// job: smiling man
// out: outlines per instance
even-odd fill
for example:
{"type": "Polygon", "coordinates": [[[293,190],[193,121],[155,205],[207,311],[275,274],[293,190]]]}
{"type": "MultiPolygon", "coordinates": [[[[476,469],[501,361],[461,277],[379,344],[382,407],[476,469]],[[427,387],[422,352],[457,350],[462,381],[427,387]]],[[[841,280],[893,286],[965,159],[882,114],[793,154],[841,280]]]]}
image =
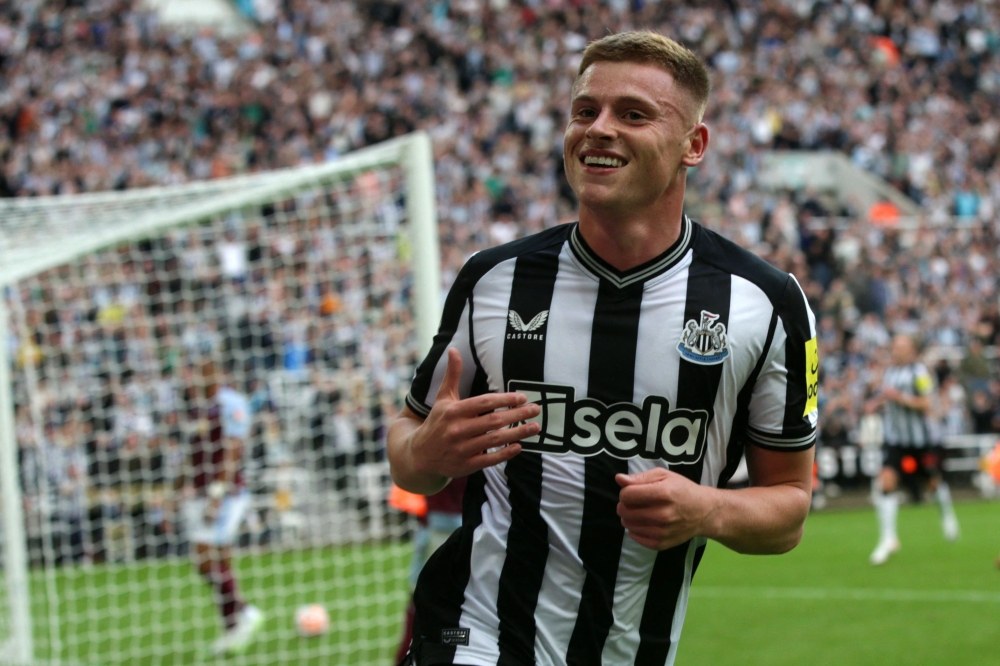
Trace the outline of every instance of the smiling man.
{"type": "Polygon", "coordinates": [[[476,254],[461,271],[447,299],[434,347],[418,369],[403,411],[389,431],[388,450],[394,482],[413,492],[433,494],[454,478],[467,476],[462,527],[428,560],[416,587],[414,637],[406,664],[483,666],[670,665],[674,660],[691,582],[709,538],[743,553],[782,553],[798,544],[809,505],[816,418],[817,361],[814,318],[796,281],[682,214],[687,170],[702,162],[710,135],[702,120],[709,93],[708,72],[695,55],[673,41],[648,31],[609,35],[586,48],[575,84],[564,152],[567,177],[579,199],[579,221],[476,254]],[[745,453],[753,486],[739,491],[724,488],[745,453]]]}

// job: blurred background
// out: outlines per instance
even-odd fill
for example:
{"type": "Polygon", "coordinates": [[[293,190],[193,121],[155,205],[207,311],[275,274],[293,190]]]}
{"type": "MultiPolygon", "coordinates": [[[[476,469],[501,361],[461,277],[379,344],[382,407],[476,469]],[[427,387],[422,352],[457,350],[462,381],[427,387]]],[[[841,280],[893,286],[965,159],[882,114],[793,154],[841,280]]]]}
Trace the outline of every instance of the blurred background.
{"type": "MultiPolygon", "coordinates": [[[[444,0],[341,2],[317,0],[0,1],[0,197],[25,198],[162,187],[334,161],[353,151],[423,129],[432,136],[443,292],[471,253],[574,219],[575,201],[562,173],[562,139],[573,78],[585,44],[610,32],[645,27],[675,38],[702,55],[712,72],[709,157],[689,175],[688,214],[797,277],[817,315],[821,373],[816,509],[845,511],[809,519],[802,572],[774,583],[829,591],[815,594],[730,592],[755,575],[740,558],[725,561],[743,574],[713,584],[711,556],[703,571],[709,596],[692,600],[692,637],[682,645],[678,663],[736,663],[734,653],[711,653],[723,626],[714,612],[734,612],[753,637],[769,630],[751,619],[780,612],[805,650],[832,626],[856,628],[822,649],[824,663],[985,663],[1000,594],[992,561],[1000,544],[993,478],[981,465],[1000,433],[998,238],[1000,231],[1000,6],[991,0],[719,0],[685,4],[661,0],[444,0]],[[936,381],[931,422],[949,451],[944,466],[963,520],[964,536],[950,551],[912,549],[912,571],[873,579],[865,557],[877,537],[868,492],[881,463],[880,440],[862,406],[878,386],[893,333],[914,334],[936,381]],[[794,605],[821,603],[825,620],[810,628],[794,605]],[[826,584],[810,566],[815,557],[836,559],[826,584]],[[880,621],[904,638],[875,645],[880,621]],[[934,643],[918,656],[907,638],[934,643]],[[958,643],[969,653],[952,662],[958,643]],[[810,541],[810,528],[830,542],[810,541]]],[[[337,235],[340,214],[312,219],[301,205],[256,210],[115,249],[21,283],[6,295],[17,321],[7,342],[15,366],[16,429],[31,565],[39,570],[176,558],[187,552],[167,489],[184,467],[185,359],[204,345],[227,350],[258,413],[248,463],[260,510],[242,542],[255,553],[294,528],[292,492],[349,494],[352,511],[380,498],[371,488],[383,462],[385,420],[399,408],[416,358],[407,324],[407,274],[395,264],[393,208],[403,209],[393,175],[344,187],[345,197],[381,190],[392,203],[371,214],[381,226],[381,244],[355,251],[337,235]],[[143,499],[125,499],[136,485],[158,489],[143,499]]],[[[933,510],[914,507],[910,520],[938,539],[933,510]]],[[[175,663],[169,652],[128,647],[146,663],[175,663]]],[[[784,655],[741,655],[742,663],[785,663],[802,655],[784,655]]],[[[394,639],[397,599],[378,632],[394,639]]],[[[105,653],[79,638],[77,662],[105,653]]]]}

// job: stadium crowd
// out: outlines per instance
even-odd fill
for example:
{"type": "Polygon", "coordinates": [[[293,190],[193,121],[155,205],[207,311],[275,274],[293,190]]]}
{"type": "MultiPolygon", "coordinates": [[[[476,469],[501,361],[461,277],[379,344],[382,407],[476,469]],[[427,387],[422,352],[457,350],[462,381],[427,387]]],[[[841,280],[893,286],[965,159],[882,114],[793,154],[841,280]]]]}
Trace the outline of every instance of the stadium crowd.
{"type": "Polygon", "coordinates": [[[415,362],[407,294],[408,266],[397,261],[396,243],[384,208],[367,208],[327,194],[300,196],[236,216],[227,215],[190,229],[175,230],[155,240],[124,244],[25,280],[9,293],[17,368],[15,385],[16,421],[31,554],[36,561],[75,559],[128,559],[179,552],[187,547],[177,519],[178,500],[189,490],[192,476],[187,442],[206,435],[202,419],[191,417],[204,411],[204,381],[197,368],[205,359],[218,362],[227,384],[248,396],[255,424],[242,456],[249,488],[265,500],[251,525],[260,540],[273,539],[281,512],[294,509],[296,500],[275,471],[302,465],[312,471],[312,482],[297,492],[336,492],[345,506],[360,495],[357,466],[381,460],[384,418],[397,410],[415,362]],[[342,233],[345,225],[368,224],[374,237],[342,233]]]}
{"type": "MultiPolygon", "coordinates": [[[[1000,102],[1000,12],[988,0],[718,1],[686,6],[654,0],[456,0],[341,2],[297,0],[243,2],[254,28],[240,37],[172,33],[127,0],[0,3],[0,196],[28,196],[143,187],[319,162],[421,128],[434,138],[441,243],[446,286],[471,252],[572,219],[573,196],[562,176],[561,147],[573,73],[585,43],[610,31],[648,26],[692,46],[711,66],[714,91],[706,119],[713,135],[709,157],[691,176],[693,216],[798,276],[818,316],[822,371],[823,437],[830,442],[857,440],[865,398],[877,383],[891,333],[914,333],[939,353],[932,358],[939,380],[934,419],[943,433],[1000,432],[1000,386],[990,353],[1000,339],[996,210],[1000,204],[1000,123],[992,112],[1000,102]],[[858,209],[817,192],[764,192],[755,186],[760,153],[772,149],[838,150],[914,198],[926,213],[917,228],[873,226],[858,209]]],[[[100,315],[86,316],[102,295],[42,288],[25,294],[28,331],[49,340],[17,339],[22,361],[79,331],[60,373],[38,379],[45,394],[74,393],[69,402],[105,395],[116,417],[100,428],[62,408],[35,433],[26,402],[18,408],[25,452],[36,439],[76,441],[78,429],[93,429],[91,450],[128,450],[135,404],[177,393],[152,391],[164,378],[139,363],[125,379],[78,376],[90,352],[160,362],[188,343],[236,333],[192,329],[209,325],[192,315],[166,326],[149,307],[138,325],[110,331],[100,315]],[[87,380],[116,389],[91,392],[87,380]],[[119,380],[140,388],[118,391],[119,380]]],[[[300,303],[302,274],[286,267],[269,281],[297,294],[269,312],[275,327],[267,337],[275,365],[300,364],[308,374],[318,362],[320,341],[335,340],[343,356],[382,353],[381,368],[392,364],[386,342],[370,343],[379,327],[321,317],[323,297],[353,298],[318,279],[313,301],[300,303]]],[[[197,257],[228,246],[236,264],[254,261],[255,233],[251,224],[237,234],[248,246],[232,251],[232,239],[199,250],[197,235],[178,240],[176,262],[163,268],[168,280],[183,280],[207,264],[197,257]]],[[[396,409],[394,387],[366,391],[371,413],[396,409]]],[[[148,256],[120,263],[132,284],[139,284],[148,256]]],[[[181,405],[154,411],[156,424],[180,420],[181,405]]],[[[157,443],[167,461],[180,440],[169,435],[157,443]]],[[[331,400],[337,390],[318,377],[315,395],[331,400]]],[[[93,470],[91,454],[62,467],[93,470]]],[[[338,427],[346,442],[358,428],[338,427]]]]}

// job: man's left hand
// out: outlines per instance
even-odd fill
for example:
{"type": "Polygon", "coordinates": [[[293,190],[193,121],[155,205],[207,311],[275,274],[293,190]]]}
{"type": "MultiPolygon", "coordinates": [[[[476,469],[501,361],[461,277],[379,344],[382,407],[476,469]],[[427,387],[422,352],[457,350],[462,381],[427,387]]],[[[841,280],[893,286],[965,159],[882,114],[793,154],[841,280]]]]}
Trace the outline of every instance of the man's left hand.
{"type": "Polygon", "coordinates": [[[715,508],[713,496],[715,489],[701,486],[681,475],[658,467],[638,474],[618,474],[615,479],[621,487],[617,512],[630,537],[639,544],[654,550],[664,550],[683,543],[696,536],[704,534],[706,524],[715,508]]]}

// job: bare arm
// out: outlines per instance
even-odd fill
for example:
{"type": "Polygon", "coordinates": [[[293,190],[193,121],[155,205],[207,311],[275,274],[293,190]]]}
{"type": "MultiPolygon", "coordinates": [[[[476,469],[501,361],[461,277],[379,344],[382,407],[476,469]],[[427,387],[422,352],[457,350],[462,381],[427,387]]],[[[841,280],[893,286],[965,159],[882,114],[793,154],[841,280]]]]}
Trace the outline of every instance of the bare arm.
{"type": "Polygon", "coordinates": [[[713,539],[740,553],[753,554],[774,554],[786,552],[798,545],[810,504],[813,449],[799,452],[773,451],[750,445],[746,453],[752,487],[739,490],[720,489],[696,484],[682,475],[659,468],[633,475],[618,475],[617,480],[622,487],[618,512],[631,538],[642,545],[657,550],[665,550],[697,536],[713,539]]]}
{"type": "Polygon", "coordinates": [[[787,552],[796,546],[801,539],[804,523],[810,507],[814,448],[798,452],[774,451],[751,445],[745,448],[751,484],[749,488],[733,491],[720,490],[723,500],[709,520],[705,535],[740,553],[751,554],[770,554],[787,552]]]}
{"type": "Polygon", "coordinates": [[[426,495],[434,494],[446,486],[451,478],[444,476],[420,471],[420,466],[414,461],[411,444],[413,435],[423,424],[425,420],[405,406],[390,427],[387,437],[387,454],[390,464],[390,470],[394,483],[404,489],[426,495]]]}
{"type": "Polygon", "coordinates": [[[525,423],[512,428],[507,427],[538,415],[540,408],[535,403],[526,404],[526,396],[518,393],[487,394],[465,399],[459,398],[458,389],[462,366],[461,356],[457,350],[449,348],[447,369],[433,407],[425,420],[405,406],[390,428],[387,437],[387,455],[393,480],[400,487],[411,492],[428,495],[438,492],[453,478],[465,476],[481,469],[505,462],[519,453],[522,447],[516,443],[539,432],[538,423],[525,423]]]}

